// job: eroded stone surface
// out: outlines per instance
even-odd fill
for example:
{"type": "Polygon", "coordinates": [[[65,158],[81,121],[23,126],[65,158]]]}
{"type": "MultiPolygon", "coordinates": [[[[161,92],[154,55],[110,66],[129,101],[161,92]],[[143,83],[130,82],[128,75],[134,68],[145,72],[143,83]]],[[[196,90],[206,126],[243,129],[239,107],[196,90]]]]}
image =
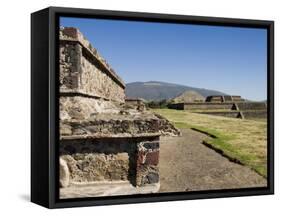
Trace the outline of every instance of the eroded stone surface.
{"type": "Polygon", "coordinates": [[[85,120],[89,118],[92,114],[97,113],[116,113],[120,112],[120,109],[118,108],[119,104],[111,101],[107,101],[99,99],[95,99],[81,96],[70,96],[68,97],[60,97],[60,119],[63,120],[74,120],[72,119],[81,120],[85,120]]]}
{"type": "Polygon", "coordinates": [[[124,106],[129,109],[135,109],[139,111],[144,111],[146,110],[146,106],[143,99],[138,99],[126,98],[125,100],[125,104],[124,106]]]}
{"type": "Polygon", "coordinates": [[[64,159],[60,158],[59,162],[60,164],[60,186],[63,187],[68,187],[69,185],[70,179],[70,175],[67,163],[64,159]]]}
{"type": "Polygon", "coordinates": [[[118,136],[141,136],[145,134],[156,134],[158,133],[164,135],[176,136],[180,135],[180,131],[173,126],[168,120],[164,118],[159,115],[156,115],[150,112],[136,112],[131,114],[127,111],[123,114],[121,110],[119,113],[100,113],[92,114],[91,117],[86,120],[80,121],[75,120],[69,121],[60,121],[61,136],[87,136],[91,137],[118,136]]]}
{"type": "MultiPolygon", "coordinates": [[[[60,146],[60,157],[68,164],[70,175],[70,182],[87,182],[106,181],[129,180],[134,186],[136,183],[136,177],[137,168],[136,163],[137,159],[136,158],[139,153],[140,149],[138,146],[142,146],[142,150],[146,151],[150,150],[159,151],[159,139],[158,135],[153,137],[125,138],[108,138],[90,139],[62,140],[60,146]]],[[[146,168],[151,165],[157,166],[158,162],[158,155],[154,155],[153,159],[151,154],[150,158],[143,162],[146,168]]],[[[139,174],[140,177],[143,174],[139,174]]],[[[146,171],[145,175],[147,175],[146,171]]]]}
{"type": "Polygon", "coordinates": [[[108,75],[114,78],[121,86],[125,87],[125,83],[123,81],[110,66],[106,61],[98,52],[92,45],[77,28],[71,27],[61,27],[59,36],[60,38],[60,42],[63,43],[71,44],[75,44],[79,43],[85,50],[83,51],[89,54],[87,55],[91,55],[98,61],[93,63],[94,64],[100,63],[98,64],[102,66],[105,68],[105,69],[108,75]]]}
{"type": "Polygon", "coordinates": [[[107,181],[122,180],[127,180],[129,172],[129,157],[128,153],[125,152],[121,153],[114,154],[94,153],[77,153],[65,155],[60,156],[67,162],[70,170],[70,177],[72,182],[85,182],[102,181],[109,180],[107,181]]]}

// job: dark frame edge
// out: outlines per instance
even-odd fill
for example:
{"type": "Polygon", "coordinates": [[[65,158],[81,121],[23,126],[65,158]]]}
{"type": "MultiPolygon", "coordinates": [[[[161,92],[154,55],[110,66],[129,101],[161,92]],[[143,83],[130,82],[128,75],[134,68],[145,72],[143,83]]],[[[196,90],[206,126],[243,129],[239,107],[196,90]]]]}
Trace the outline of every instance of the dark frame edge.
{"type": "Polygon", "coordinates": [[[48,40],[49,40],[49,9],[44,9],[31,14],[31,202],[41,205],[45,207],[49,207],[49,200],[50,196],[49,191],[49,150],[49,104],[48,100],[49,96],[49,88],[47,80],[48,80],[49,68],[48,64],[49,60],[48,40]]]}
{"type": "Polygon", "coordinates": [[[108,19],[108,17],[112,17],[109,19],[116,19],[138,21],[145,21],[162,22],[181,23],[179,22],[185,23],[201,25],[207,25],[228,26],[232,26],[249,27],[253,26],[256,28],[265,28],[270,25],[275,21],[271,20],[246,19],[233,18],[229,17],[226,18],[224,17],[214,17],[191,15],[168,14],[158,13],[144,12],[124,11],[114,10],[92,9],[79,8],[61,7],[56,7],[50,6],[52,7],[47,8],[51,10],[55,13],[59,13],[70,14],[73,16],[80,16],[84,17],[94,15],[101,18],[108,19]]]}
{"type": "Polygon", "coordinates": [[[213,192],[214,191],[205,191],[203,192],[197,191],[194,193],[186,194],[186,193],[175,195],[172,192],[170,195],[166,194],[159,194],[162,196],[153,196],[149,195],[145,197],[129,197],[125,196],[117,199],[111,196],[110,199],[88,200],[84,200],[82,199],[74,201],[69,200],[55,203],[54,208],[64,208],[79,207],[96,206],[109,205],[132,204],[152,203],[159,202],[184,201],[190,200],[207,199],[227,198],[244,197],[256,196],[267,195],[273,195],[268,189],[261,188],[260,190],[246,191],[243,192],[239,191],[226,192],[225,190],[213,192]]]}
{"type": "Polygon", "coordinates": [[[268,108],[269,106],[268,113],[268,156],[268,187],[271,194],[274,194],[274,172],[275,174],[274,165],[274,157],[275,159],[274,152],[274,21],[270,21],[268,25],[268,53],[267,57],[268,67],[268,97],[268,108]]]}

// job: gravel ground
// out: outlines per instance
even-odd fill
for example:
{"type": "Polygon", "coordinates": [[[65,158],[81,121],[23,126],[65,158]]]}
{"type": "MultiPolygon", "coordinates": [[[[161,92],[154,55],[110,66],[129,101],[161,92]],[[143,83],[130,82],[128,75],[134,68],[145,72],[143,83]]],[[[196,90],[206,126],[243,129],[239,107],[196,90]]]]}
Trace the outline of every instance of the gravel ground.
{"type": "Polygon", "coordinates": [[[236,163],[231,162],[226,158],[222,156],[218,153],[202,144],[202,141],[208,136],[189,129],[182,129],[182,137],[161,137],[160,156],[160,192],[192,191],[200,190],[223,189],[243,188],[252,187],[261,187],[266,186],[267,182],[265,178],[261,176],[254,171],[247,167],[236,163]]]}

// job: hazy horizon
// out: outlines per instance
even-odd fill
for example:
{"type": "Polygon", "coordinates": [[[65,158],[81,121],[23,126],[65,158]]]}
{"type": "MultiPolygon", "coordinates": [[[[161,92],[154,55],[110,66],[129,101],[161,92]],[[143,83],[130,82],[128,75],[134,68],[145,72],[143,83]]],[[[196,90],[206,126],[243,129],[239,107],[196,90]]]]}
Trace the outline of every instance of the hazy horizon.
{"type": "Polygon", "coordinates": [[[210,26],[199,25],[174,24],[111,20],[80,18],[60,18],[60,25],[67,27],[75,27],[79,29],[124,81],[124,83],[153,81],[171,83],[198,88],[215,90],[232,95],[240,95],[246,99],[259,101],[267,99],[267,33],[266,29],[210,26]]]}

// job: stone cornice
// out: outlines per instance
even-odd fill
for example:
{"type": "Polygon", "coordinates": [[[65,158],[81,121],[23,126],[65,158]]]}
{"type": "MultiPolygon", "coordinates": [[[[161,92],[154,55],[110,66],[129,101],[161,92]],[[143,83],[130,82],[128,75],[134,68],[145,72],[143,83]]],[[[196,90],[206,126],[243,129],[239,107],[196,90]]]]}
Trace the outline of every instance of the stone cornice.
{"type": "Polygon", "coordinates": [[[60,35],[59,37],[60,43],[66,42],[79,43],[82,47],[83,51],[88,55],[86,56],[98,63],[104,73],[105,73],[109,76],[117,83],[123,88],[125,88],[125,84],[124,82],[109,65],[101,56],[97,51],[91,44],[83,35],[77,28],[69,27],[65,27],[60,29],[60,35]]]}

